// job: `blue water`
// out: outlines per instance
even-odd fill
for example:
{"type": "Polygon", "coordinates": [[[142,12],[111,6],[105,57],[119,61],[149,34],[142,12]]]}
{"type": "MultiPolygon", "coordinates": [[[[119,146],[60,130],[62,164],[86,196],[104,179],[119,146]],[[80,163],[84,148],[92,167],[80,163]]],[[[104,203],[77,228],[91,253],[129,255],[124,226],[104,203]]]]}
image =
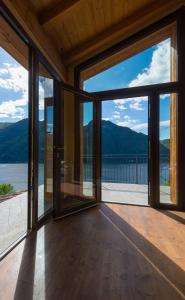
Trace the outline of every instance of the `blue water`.
{"type": "MultiPolygon", "coordinates": [[[[0,183],[9,183],[13,185],[15,191],[25,191],[27,190],[28,180],[28,164],[0,164],[0,183]]],[[[43,174],[44,170],[44,166],[45,165],[41,164],[39,166],[39,184],[43,184],[44,182],[43,174]]]]}
{"type": "MultiPolygon", "coordinates": [[[[129,183],[148,184],[148,163],[139,163],[136,167],[136,163],[126,164],[107,164],[103,163],[102,166],[102,181],[106,182],[129,183]]],[[[28,164],[0,164],[0,183],[11,183],[14,187],[15,191],[23,191],[27,190],[28,178],[28,164]]],[[[161,183],[169,180],[169,163],[165,163],[160,165],[160,179],[161,183]]],[[[92,181],[92,173],[93,175],[91,164],[85,164],[84,169],[84,181],[92,181]]],[[[44,165],[40,163],[39,168],[39,185],[44,184],[44,165]]]]}

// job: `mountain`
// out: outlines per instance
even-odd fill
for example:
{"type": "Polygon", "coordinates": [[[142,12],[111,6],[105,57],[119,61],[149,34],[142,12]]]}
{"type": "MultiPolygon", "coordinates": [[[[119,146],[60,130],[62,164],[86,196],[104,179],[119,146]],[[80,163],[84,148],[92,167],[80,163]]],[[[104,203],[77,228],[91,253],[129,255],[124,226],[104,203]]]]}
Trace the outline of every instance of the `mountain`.
{"type": "MultiPolygon", "coordinates": [[[[9,124],[9,126],[5,126],[5,128],[0,128],[0,163],[26,163],[28,160],[28,119],[24,119],[20,121],[17,121],[19,122],[9,124]]],[[[44,123],[40,121],[39,128],[39,134],[40,138],[39,145],[39,161],[41,162],[43,161],[44,153],[43,151],[44,147],[44,123]]]]}
{"type": "MultiPolygon", "coordinates": [[[[110,121],[102,120],[102,151],[103,155],[137,155],[135,154],[144,155],[148,155],[148,136],[142,133],[139,133],[127,127],[119,126],[115,124],[110,121]]],[[[90,143],[92,140],[92,125],[91,121],[88,125],[84,126],[84,137],[85,141],[84,146],[84,153],[89,154],[90,149],[92,149],[92,145],[90,143]]],[[[169,149],[164,145],[160,143],[160,153],[168,157],[169,153],[169,149]]]]}
{"type": "MultiPolygon", "coordinates": [[[[135,131],[127,127],[119,126],[109,121],[102,120],[102,153],[105,155],[133,155],[137,154],[142,155],[148,155],[148,136],[142,133],[135,132],[135,131]]],[[[0,163],[26,163],[28,160],[27,153],[28,155],[28,119],[24,119],[18,122],[9,124],[3,128],[0,128],[0,163]]],[[[83,127],[84,139],[84,153],[90,155],[93,148],[93,140],[92,136],[93,132],[93,123],[91,122],[83,127]]],[[[39,122],[39,161],[40,163],[44,161],[44,121],[39,122]]],[[[169,156],[169,151],[168,147],[169,143],[164,140],[160,145],[160,150],[163,155],[169,156]]]]}
{"type": "Polygon", "coordinates": [[[3,129],[11,125],[12,125],[12,123],[4,122],[0,122],[0,129],[3,129]]]}
{"type": "Polygon", "coordinates": [[[170,139],[163,139],[165,140],[161,140],[160,142],[165,148],[170,149],[170,139]]]}

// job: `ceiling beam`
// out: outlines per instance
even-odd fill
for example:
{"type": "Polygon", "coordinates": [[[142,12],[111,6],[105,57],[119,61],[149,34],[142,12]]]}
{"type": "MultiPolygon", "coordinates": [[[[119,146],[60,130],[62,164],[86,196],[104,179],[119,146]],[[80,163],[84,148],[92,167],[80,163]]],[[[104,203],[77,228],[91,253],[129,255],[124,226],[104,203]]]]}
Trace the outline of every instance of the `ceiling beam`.
{"type": "Polygon", "coordinates": [[[96,36],[90,39],[71,50],[67,52],[62,54],[63,59],[66,65],[70,66],[74,66],[99,53],[111,46],[128,37],[148,26],[174,11],[180,7],[185,4],[185,0],[157,0],[152,3],[139,10],[130,16],[124,19],[120,22],[112,27],[107,29],[96,36]]]}
{"type": "Polygon", "coordinates": [[[61,55],[60,54],[58,50],[54,47],[52,42],[51,41],[47,36],[44,31],[44,30],[38,21],[37,17],[29,5],[29,1],[15,0],[3,0],[3,2],[12,14],[16,19],[18,23],[22,26],[25,31],[29,36],[38,48],[41,51],[48,61],[59,75],[65,80],[66,78],[66,69],[62,63],[61,55]]]}
{"type": "Polygon", "coordinates": [[[56,17],[60,16],[60,20],[70,12],[80,1],[81,0],[62,0],[57,4],[53,6],[47,8],[40,13],[38,17],[39,21],[41,25],[44,25],[55,19],[56,17]]]}

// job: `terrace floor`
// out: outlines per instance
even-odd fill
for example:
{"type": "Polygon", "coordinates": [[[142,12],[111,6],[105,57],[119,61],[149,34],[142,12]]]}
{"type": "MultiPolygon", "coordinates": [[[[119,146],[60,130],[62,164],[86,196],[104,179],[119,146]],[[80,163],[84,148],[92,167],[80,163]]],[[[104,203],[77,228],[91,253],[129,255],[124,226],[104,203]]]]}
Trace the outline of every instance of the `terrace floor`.
{"type": "MultiPolygon", "coordinates": [[[[0,202],[0,253],[12,244],[11,243],[17,239],[26,232],[27,224],[27,191],[10,199],[0,202]]],[[[113,183],[102,183],[102,201],[106,202],[110,202],[123,204],[148,205],[148,186],[146,185],[133,184],[113,183]]],[[[39,193],[40,195],[39,200],[39,215],[41,215],[44,211],[46,203],[44,203],[43,199],[43,186],[39,186],[39,193]]],[[[162,187],[163,202],[169,202],[169,187],[162,187]]],[[[86,187],[88,193],[88,184],[86,187]]]]}
{"type": "MultiPolygon", "coordinates": [[[[106,202],[110,202],[123,204],[144,205],[148,206],[148,185],[136,184],[114,183],[102,182],[102,201],[106,202]]],[[[160,199],[162,203],[171,203],[170,200],[170,187],[166,186],[161,186],[160,189],[160,199]]]]}
{"type": "MultiPolygon", "coordinates": [[[[27,200],[27,192],[24,192],[11,198],[0,202],[0,254],[6,249],[21,236],[27,231],[27,211],[28,207],[27,200]]],[[[39,194],[39,203],[38,212],[39,216],[42,215],[47,208],[46,206],[50,207],[51,203],[45,201],[43,196],[44,192],[44,185],[40,185],[38,190],[39,194]]]]}

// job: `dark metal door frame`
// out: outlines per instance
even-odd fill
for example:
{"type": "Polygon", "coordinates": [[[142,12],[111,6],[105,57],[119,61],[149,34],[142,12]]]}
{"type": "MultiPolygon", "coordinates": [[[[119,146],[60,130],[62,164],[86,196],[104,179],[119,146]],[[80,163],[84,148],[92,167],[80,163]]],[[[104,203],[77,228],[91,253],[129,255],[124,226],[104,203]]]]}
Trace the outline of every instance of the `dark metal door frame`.
{"type": "Polygon", "coordinates": [[[57,219],[65,216],[85,209],[94,206],[98,204],[99,194],[99,190],[98,188],[100,180],[100,174],[97,166],[100,166],[99,161],[99,151],[97,146],[99,142],[99,115],[98,102],[99,98],[94,94],[85,92],[81,90],[59,81],[55,81],[55,85],[54,108],[54,169],[53,177],[54,185],[54,218],[57,219]],[[79,163],[80,157],[80,146],[78,142],[79,141],[80,117],[79,119],[80,108],[80,104],[83,103],[92,101],[93,103],[94,132],[93,137],[94,141],[94,164],[95,168],[93,172],[93,181],[95,188],[94,200],[86,203],[82,205],[77,205],[67,209],[63,209],[62,204],[64,200],[64,193],[62,192],[61,185],[65,182],[61,182],[60,170],[59,163],[60,160],[64,160],[64,98],[64,94],[65,90],[75,95],[75,126],[74,130],[75,134],[75,165],[74,172],[75,180],[79,181],[80,171],[80,167],[79,163]]]}
{"type": "MultiPolygon", "coordinates": [[[[149,169],[149,205],[153,207],[158,208],[170,209],[175,210],[182,209],[181,202],[180,198],[177,199],[177,205],[171,204],[166,204],[160,203],[159,196],[159,186],[160,182],[159,177],[160,176],[159,171],[159,98],[160,94],[176,93],[179,94],[182,86],[182,84],[178,82],[171,82],[169,83],[157,84],[140,87],[126,88],[121,89],[98,92],[94,93],[94,95],[99,97],[100,102],[108,100],[127,98],[146,96],[148,97],[149,105],[149,115],[148,119],[149,133],[149,163],[148,161],[149,169]]],[[[179,161],[177,161],[177,166],[179,165],[179,161]]],[[[178,111],[179,114],[179,108],[178,111]]],[[[178,190],[177,193],[178,196],[178,190]]]]}

